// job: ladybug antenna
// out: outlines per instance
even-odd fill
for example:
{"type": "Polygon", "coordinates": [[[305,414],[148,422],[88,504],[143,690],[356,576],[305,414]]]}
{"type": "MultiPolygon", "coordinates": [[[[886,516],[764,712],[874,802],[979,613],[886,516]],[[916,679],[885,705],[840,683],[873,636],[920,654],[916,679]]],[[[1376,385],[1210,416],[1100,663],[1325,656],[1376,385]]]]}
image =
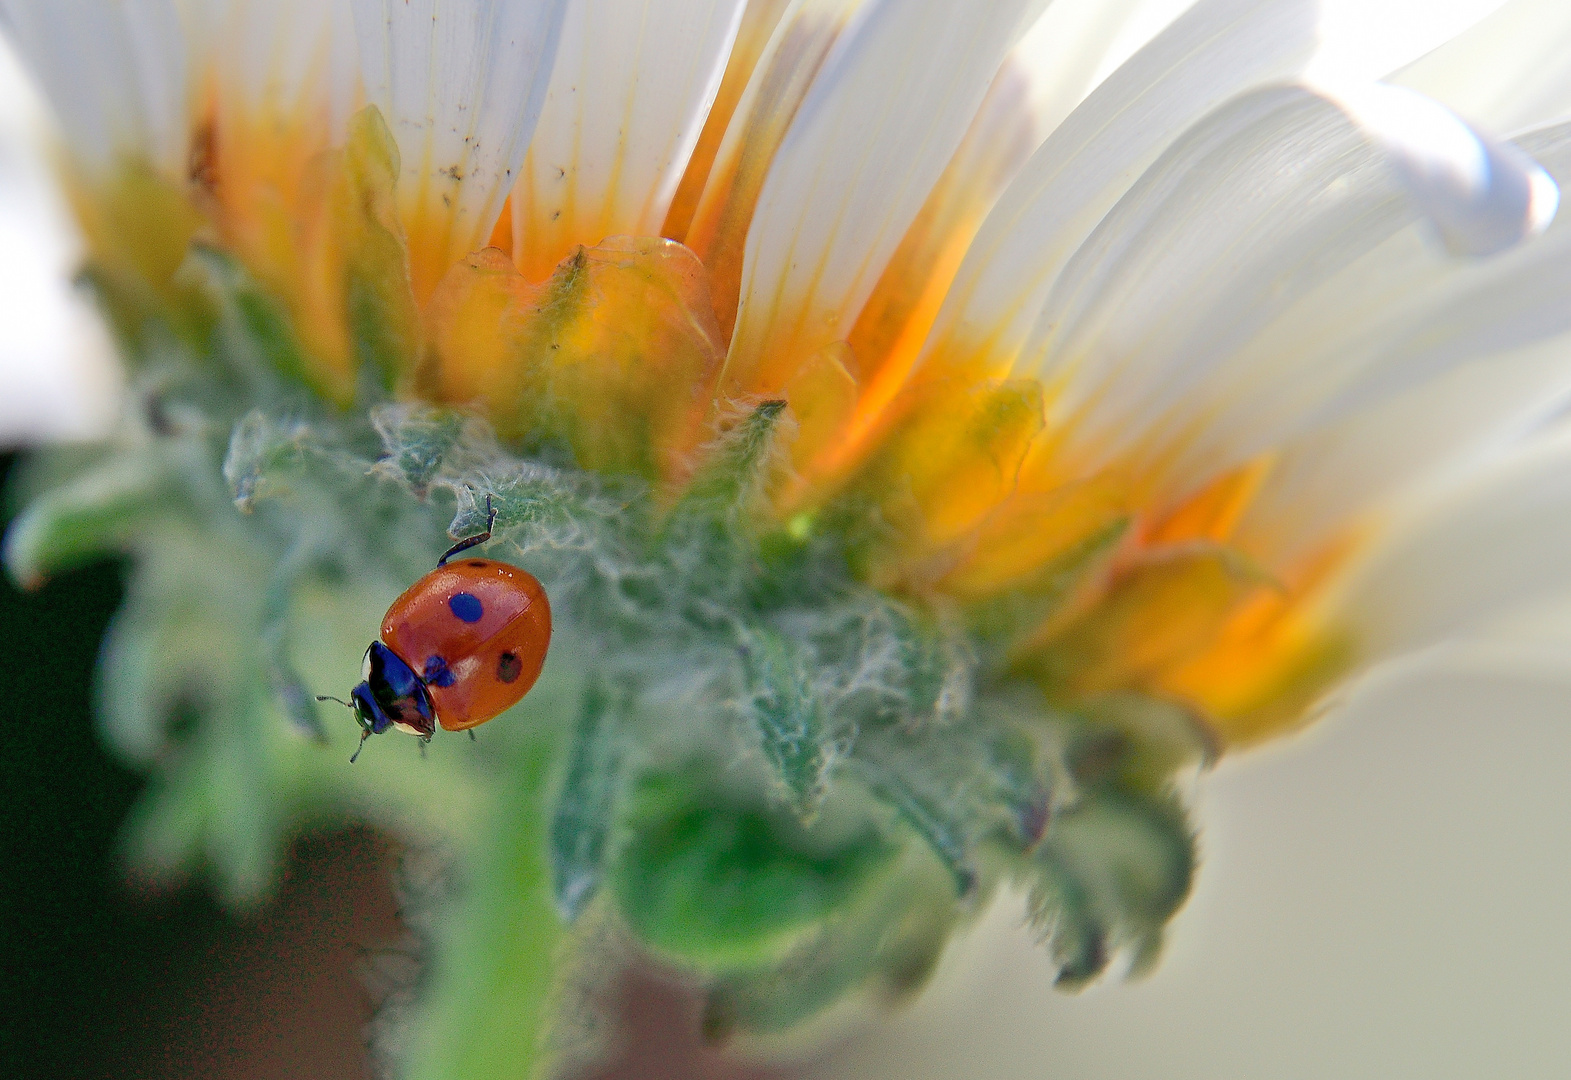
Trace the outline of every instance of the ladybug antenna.
{"type": "Polygon", "coordinates": [[[468,549],[491,539],[493,526],[497,516],[497,511],[493,505],[493,497],[488,493],[486,497],[487,523],[484,532],[460,541],[443,554],[437,563],[438,567],[444,566],[450,558],[468,549]]]}
{"type": "Polygon", "coordinates": [[[353,710],[352,704],[330,695],[315,695],[315,700],[320,701],[333,701],[353,710]]]}
{"type": "Polygon", "coordinates": [[[350,764],[354,764],[365,744],[370,734],[368,730],[362,729],[359,745],[357,746],[356,750],[349,760],[350,764]]]}

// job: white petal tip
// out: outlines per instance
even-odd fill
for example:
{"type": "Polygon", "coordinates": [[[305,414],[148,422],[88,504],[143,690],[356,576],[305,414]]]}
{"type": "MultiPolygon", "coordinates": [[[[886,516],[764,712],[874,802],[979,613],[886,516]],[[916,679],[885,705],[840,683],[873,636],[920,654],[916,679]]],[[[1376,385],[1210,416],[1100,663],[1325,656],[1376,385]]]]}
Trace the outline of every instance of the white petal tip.
{"type": "Polygon", "coordinates": [[[1345,112],[1384,151],[1418,209],[1424,213],[1449,252],[1462,256],[1480,257],[1498,254],[1546,230],[1560,205],[1558,185],[1535,161],[1516,147],[1482,135],[1440,104],[1414,91],[1402,87],[1374,84],[1320,92],[1345,112]]]}

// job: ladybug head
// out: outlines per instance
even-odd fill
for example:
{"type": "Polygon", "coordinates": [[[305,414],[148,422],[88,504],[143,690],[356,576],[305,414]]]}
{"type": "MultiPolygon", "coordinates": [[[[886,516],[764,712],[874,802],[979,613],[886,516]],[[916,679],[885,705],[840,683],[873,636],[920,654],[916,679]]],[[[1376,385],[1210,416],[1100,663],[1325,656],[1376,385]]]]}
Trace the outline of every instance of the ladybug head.
{"type": "MultiPolygon", "coordinates": [[[[350,691],[350,701],[341,703],[350,708],[362,730],[361,747],[369,736],[382,733],[392,726],[428,740],[435,732],[435,712],[423,682],[405,662],[380,641],[374,641],[367,650],[363,664],[363,680],[350,691]]],[[[319,695],[318,700],[340,700],[319,695]]],[[[350,761],[358,758],[359,747],[350,761]]]]}

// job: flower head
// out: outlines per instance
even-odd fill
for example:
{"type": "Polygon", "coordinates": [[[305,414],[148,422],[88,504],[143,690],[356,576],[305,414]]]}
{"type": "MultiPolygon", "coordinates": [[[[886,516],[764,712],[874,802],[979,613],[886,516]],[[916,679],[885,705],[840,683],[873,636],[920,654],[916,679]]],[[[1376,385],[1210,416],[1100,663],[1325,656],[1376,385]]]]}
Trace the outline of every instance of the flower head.
{"type": "MultiPolygon", "coordinates": [[[[1296,725],[1348,675],[1465,624],[1467,599],[1447,581],[1478,544],[1435,545],[1427,525],[1502,467],[1536,477],[1545,445],[1521,446],[1566,378],[1556,353],[1569,234],[1553,226],[1567,135],[1550,127],[1501,143],[1411,89],[1370,83],[1394,58],[1336,54],[1307,4],[1202,0],[1101,78],[1132,5],[931,0],[753,0],[123,4],[99,15],[11,0],[0,11],[58,109],[91,283],[127,354],[135,394],[115,452],[36,503],[8,541],[12,570],[29,579],[103,543],[137,552],[140,583],[108,653],[111,737],[176,778],[144,823],[147,852],[173,862],[206,843],[241,893],[264,882],[270,831],[317,804],[353,807],[428,843],[440,836],[471,876],[457,909],[478,936],[524,925],[542,941],[594,916],[706,980],[712,1030],[782,1031],[857,988],[918,986],[950,930],[1002,881],[1022,883],[1069,985],[1094,977],[1120,947],[1145,964],[1188,887],[1194,850],[1173,779],[1183,768],[1296,725]],[[453,535],[477,532],[489,500],[500,537],[545,580],[566,641],[493,760],[343,768],[290,728],[333,742],[304,689],[352,661],[377,609],[441,546],[436,514],[455,512],[453,535]],[[175,755],[164,718],[192,682],[174,638],[206,620],[258,628],[205,638],[202,749],[175,755]],[[259,833],[236,823],[257,798],[273,806],[259,833]],[[435,826],[419,820],[427,792],[453,809],[435,826]]],[[[448,1017],[474,970],[454,968],[426,1008],[423,1068],[461,1068],[448,1017]]],[[[518,949],[488,994],[540,993],[542,949],[518,949]]],[[[1515,602],[1522,582],[1501,579],[1476,608],[1515,602]]],[[[524,1042],[498,1004],[486,1037],[524,1042]]]]}

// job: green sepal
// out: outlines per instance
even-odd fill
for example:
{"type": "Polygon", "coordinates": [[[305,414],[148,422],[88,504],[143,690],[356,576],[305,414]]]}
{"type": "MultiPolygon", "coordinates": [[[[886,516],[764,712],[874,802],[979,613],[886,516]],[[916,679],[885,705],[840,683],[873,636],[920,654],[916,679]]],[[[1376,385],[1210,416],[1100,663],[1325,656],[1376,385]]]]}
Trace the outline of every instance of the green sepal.
{"type": "Polygon", "coordinates": [[[944,876],[932,873],[931,862],[914,851],[905,851],[878,888],[872,889],[822,922],[780,961],[760,968],[728,971],[720,975],[706,996],[702,1027],[706,1039],[717,1043],[736,1035],[768,1036],[784,1033],[822,1013],[860,989],[873,994],[882,1003],[896,1001],[920,988],[931,974],[960,915],[944,876]]]}
{"type": "Polygon", "coordinates": [[[830,770],[845,748],[828,725],[811,679],[811,666],[791,640],[764,627],[742,631],[740,646],[746,682],[741,711],[752,742],[768,765],[787,806],[804,822],[810,822],[826,793],[830,770]]]}
{"type": "Polygon", "coordinates": [[[1128,950],[1132,975],[1147,971],[1159,954],[1164,926],[1189,895],[1195,863],[1195,840],[1181,807],[1173,797],[1144,796],[1107,789],[1097,791],[1057,816],[1031,862],[1029,908],[1032,924],[1042,933],[1060,966],[1059,986],[1075,990],[1100,974],[1117,950],[1128,950]]]}
{"type": "Polygon", "coordinates": [[[627,756],[626,735],[621,726],[628,706],[627,693],[592,679],[586,686],[579,716],[570,742],[564,776],[554,804],[549,832],[553,893],[558,912],[566,922],[574,922],[600,888],[609,854],[618,797],[624,784],[623,767],[627,756]]]}
{"type": "Polygon", "coordinates": [[[1077,783],[1084,785],[1112,783],[1123,789],[1155,795],[1165,793],[1175,774],[1185,768],[1211,766],[1220,752],[1217,742],[1200,718],[1184,705],[1148,695],[1124,692],[1104,694],[1075,703],[1068,711],[1074,726],[1066,752],[1066,762],[1077,783]]]}
{"type": "Polygon", "coordinates": [[[886,871],[896,851],[865,818],[832,822],[822,813],[812,829],[804,828],[791,812],[716,789],[703,772],[646,775],[636,787],[624,825],[628,838],[620,851],[611,879],[618,909],[634,933],[647,944],[681,962],[712,971],[762,965],[779,961],[826,919],[850,903],[886,871]]]}

